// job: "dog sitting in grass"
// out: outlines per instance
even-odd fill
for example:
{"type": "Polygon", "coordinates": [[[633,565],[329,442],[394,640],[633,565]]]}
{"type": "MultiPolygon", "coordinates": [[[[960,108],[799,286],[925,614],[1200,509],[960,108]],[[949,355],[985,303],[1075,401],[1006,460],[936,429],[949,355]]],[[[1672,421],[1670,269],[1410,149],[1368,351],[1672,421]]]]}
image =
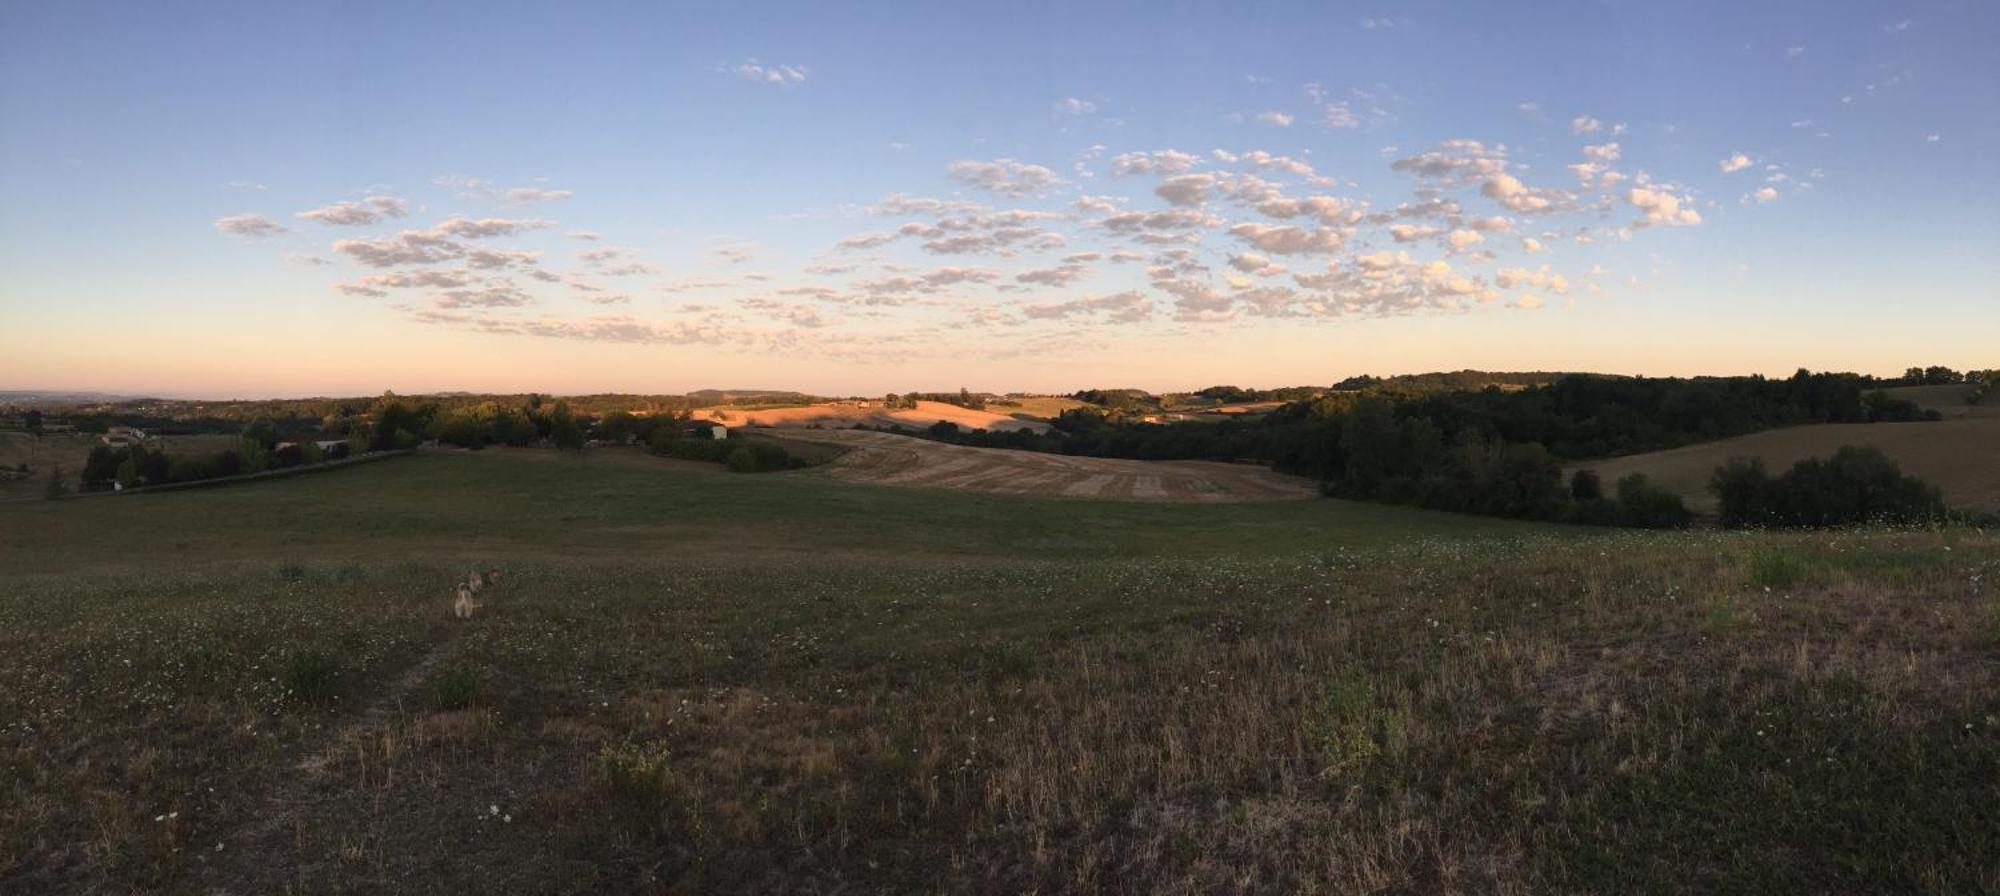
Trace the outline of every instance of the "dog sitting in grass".
{"type": "Polygon", "coordinates": [[[454,615],[461,619],[470,619],[480,605],[474,598],[475,591],[469,582],[461,582],[456,585],[456,596],[453,607],[454,615]]]}
{"type": "Polygon", "coordinates": [[[490,569],[483,573],[476,571],[469,573],[466,579],[456,586],[457,595],[454,604],[454,614],[459,618],[469,618],[481,607],[481,602],[476,599],[481,592],[498,586],[501,575],[498,570],[490,569]]]}

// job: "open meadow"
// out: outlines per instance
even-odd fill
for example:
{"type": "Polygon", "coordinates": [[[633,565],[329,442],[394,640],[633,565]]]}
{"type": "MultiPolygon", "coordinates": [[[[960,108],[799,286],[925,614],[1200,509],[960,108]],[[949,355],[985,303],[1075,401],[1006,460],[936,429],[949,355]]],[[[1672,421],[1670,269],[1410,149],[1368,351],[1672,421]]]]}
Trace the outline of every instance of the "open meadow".
{"type": "Polygon", "coordinates": [[[750,476],[621,450],[439,452],[249,486],[0,505],[0,891],[217,893],[470,892],[1312,892],[1439,893],[1984,892],[2000,888],[2000,539],[1971,529],[1786,535],[1583,530],[1330,500],[1195,504],[1092,501],[852,484],[810,471],[750,476]],[[473,620],[451,618],[451,582],[492,566],[504,581],[473,620]]]}
{"type": "Polygon", "coordinates": [[[845,481],[994,493],[1143,501],[1230,502],[1311,498],[1318,494],[1317,482],[1277,473],[1257,465],[1194,461],[1157,462],[1076,456],[956,445],[889,433],[848,430],[788,431],[785,439],[847,449],[818,472],[845,481]]]}

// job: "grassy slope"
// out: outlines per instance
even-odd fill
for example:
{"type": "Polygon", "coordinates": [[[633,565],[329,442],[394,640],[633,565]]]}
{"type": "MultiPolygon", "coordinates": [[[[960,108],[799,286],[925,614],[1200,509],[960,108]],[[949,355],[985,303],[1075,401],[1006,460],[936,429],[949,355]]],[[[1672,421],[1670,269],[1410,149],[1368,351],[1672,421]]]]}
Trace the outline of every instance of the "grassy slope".
{"type": "Polygon", "coordinates": [[[1762,457],[1770,468],[1780,472],[1802,458],[1829,456],[1842,445],[1872,445],[1897,461],[1903,470],[1939,486],[1949,505],[2000,510],[2000,416],[1957,418],[1935,423],[1828,424],[1784,428],[1670,450],[1617,458],[1585,465],[1597,470],[1608,485],[1629,473],[1640,472],[1689,499],[1690,507],[1713,508],[1716,499],[1705,488],[1715,468],[1734,455],[1762,457]]]}
{"type": "Polygon", "coordinates": [[[1975,417],[2000,417],[2000,393],[1987,394],[1978,405],[1968,405],[1965,400],[1972,388],[1964,384],[1950,385],[1902,387],[1884,390],[1891,397],[1913,401],[1921,407],[1937,411],[1948,419],[1975,417]]]}
{"type": "Polygon", "coordinates": [[[1286,502],[1286,506],[1171,506],[1056,499],[1019,499],[971,493],[877,488],[830,481],[807,472],[750,476],[672,466],[636,451],[604,449],[577,456],[530,450],[454,453],[385,462],[357,477],[351,472],[164,496],[138,495],[0,507],[0,550],[11,570],[55,570],[97,566],[339,556],[453,558],[485,562],[528,556],[819,556],[831,551],[871,557],[971,556],[1087,560],[1105,556],[1262,554],[1344,544],[1378,543],[1416,534],[1475,535],[1538,531],[1533,525],[1352,502],[1286,502]]]}
{"type": "Polygon", "coordinates": [[[1972,892],[2000,887],[2000,662],[2000,540],[1973,532],[1775,536],[1582,533],[1330,502],[1208,507],[1019,500],[701,472],[639,456],[486,453],[407,460],[255,487],[0,510],[0,891],[329,892],[720,892],[783,891],[1972,892]],[[470,624],[448,617],[448,583],[473,558],[498,560],[510,579],[470,624]]]}

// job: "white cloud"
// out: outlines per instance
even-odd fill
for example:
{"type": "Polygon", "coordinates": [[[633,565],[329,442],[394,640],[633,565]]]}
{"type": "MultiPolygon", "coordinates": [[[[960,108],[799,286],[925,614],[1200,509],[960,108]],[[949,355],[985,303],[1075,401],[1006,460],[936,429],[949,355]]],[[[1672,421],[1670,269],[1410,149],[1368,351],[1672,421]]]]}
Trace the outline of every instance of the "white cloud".
{"type": "Polygon", "coordinates": [[[804,83],[807,79],[808,70],[805,66],[793,65],[764,65],[754,58],[739,63],[719,65],[717,71],[732,74],[747,81],[783,87],[789,87],[804,83]]]}
{"type": "Polygon", "coordinates": [[[1692,204],[1686,197],[1677,196],[1663,188],[1641,186],[1629,189],[1627,197],[1628,202],[1642,211],[1643,217],[1631,225],[1636,228],[1658,225],[1692,225],[1701,223],[1702,219],[1697,210],[1682,206],[1692,204]]]}
{"type": "Polygon", "coordinates": [[[1579,115],[1571,121],[1571,129],[1574,134],[1586,134],[1595,133],[1602,129],[1604,123],[1588,115],[1579,115]]]}
{"type": "Polygon", "coordinates": [[[1064,287],[1086,276],[1088,272],[1081,264],[1067,263],[1052,268],[1028,270],[1017,274],[1014,279],[1019,283],[1055,287],[1064,287]]]}
{"type": "Polygon", "coordinates": [[[1288,127],[1293,124],[1296,119],[1293,115],[1277,111],[1267,111],[1256,115],[1256,122],[1283,127],[1288,127]]]}
{"type": "Polygon", "coordinates": [[[1179,206],[1199,205],[1206,199],[1209,192],[1216,184],[1216,177],[1206,174],[1188,174],[1169,178],[1163,181],[1153,191],[1171,204],[1179,206]]]}
{"type": "Polygon", "coordinates": [[[1754,161],[1744,153],[1736,152],[1729,157],[1719,162],[1718,167],[1723,173],[1732,173],[1750,167],[1754,161]]]}
{"type": "Polygon", "coordinates": [[[1092,296],[1064,303],[1031,305],[1023,307],[1022,311],[1027,317],[1039,319],[1059,319],[1081,314],[1104,314],[1113,322],[1137,322],[1150,318],[1153,310],[1153,302],[1139,291],[1126,291],[1103,296],[1092,296]]]}
{"type": "Polygon", "coordinates": [[[257,238],[273,236],[288,232],[287,228],[259,214],[247,213],[217,218],[212,225],[218,232],[249,238],[257,238]]]}
{"type": "Polygon", "coordinates": [[[1090,101],[1074,97],[1068,97],[1055,104],[1055,111],[1062,115],[1078,116],[1087,115],[1093,113],[1097,110],[1097,105],[1090,101]]]}
{"type": "Polygon", "coordinates": [[[368,196],[359,202],[344,201],[299,213],[295,217],[310,220],[316,220],[331,226],[358,226],[375,224],[387,218],[400,218],[406,216],[408,209],[407,202],[395,196],[368,196]]]}
{"type": "Polygon", "coordinates": [[[1323,227],[1308,229],[1290,225],[1268,225],[1254,222],[1235,225],[1228,229],[1230,233],[1266,252],[1283,255],[1298,254],[1324,254],[1339,250],[1343,242],[1340,232],[1336,229],[1323,227]]]}
{"type": "Polygon", "coordinates": [[[601,236],[598,232],[589,230],[571,230],[566,233],[567,237],[574,239],[589,241],[597,241],[601,236]]]}
{"type": "Polygon", "coordinates": [[[964,160],[953,162],[948,169],[949,175],[954,179],[972,186],[999,194],[1016,197],[1042,192],[1061,183],[1062,179],[1047,167],[1019,162],[1006,158],[989,161],[964,160]]]}
{"type": "Polygon", "coordinates": [[[498,236],[510,236],[529,231],[553,226],[553,222],[535,219],[507,219],[495,218],[471,219],[460,216],[446,219],[432,229],[437,232],[447,233],[464,238],[482,238],[498,236]]]}
{"type": "Polygon", "coordinates": [[[1120,154],[1112,159],[1111,167],[1113,175],[1146,174],[1170,175],[1188,171],[1200,160],[1197,156],[1172,149],[1147,152],[1136,152],[1120,154]]]}
{"type": "Polygon", "coordinates": [[[535,187],[499,188],[481,177],[445,176],[434,179],[437,185],[453,189],[459,198],[497,200],[513,204],[526,204],[538,202],[567,200],[573,196],[573,191],[535,187]]]}

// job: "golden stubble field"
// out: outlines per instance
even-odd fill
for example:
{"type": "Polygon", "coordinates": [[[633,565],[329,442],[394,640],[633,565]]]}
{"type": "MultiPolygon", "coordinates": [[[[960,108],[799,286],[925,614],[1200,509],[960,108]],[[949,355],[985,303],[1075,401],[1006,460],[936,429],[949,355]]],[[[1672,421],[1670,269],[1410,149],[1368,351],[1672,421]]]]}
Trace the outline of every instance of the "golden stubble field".
{"type": "Polygon", "coordinates": [[[1026,430],[1045,433],[1050,427],[1045,421],[1019,418],[1000,413],[974,410],[943,402],[919,401],[916,408],[887,409],[880,401],[842,401],[795,407],[763,408],[703,408],[693,412],[694,418],[713,420],[732,426],[759,426],[779,428],[803,428],[812,427],[843,429],[862,424],[873,426],[902,426],[919,429],[947,420],[967,430],[981,429],[996,431],[1026,430]]]}

